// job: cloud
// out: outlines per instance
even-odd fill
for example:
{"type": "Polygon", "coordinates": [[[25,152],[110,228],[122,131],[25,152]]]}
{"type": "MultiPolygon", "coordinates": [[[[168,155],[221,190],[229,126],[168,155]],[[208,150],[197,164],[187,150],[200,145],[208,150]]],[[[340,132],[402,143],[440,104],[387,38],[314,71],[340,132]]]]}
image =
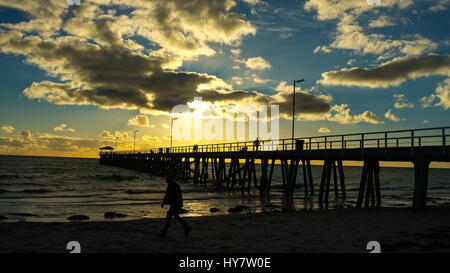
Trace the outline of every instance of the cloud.
{"type": "Polygon", "coordinates": [[[435,93],[428,96],[424,96],[424,97],[420,99],[423,108],[434,106],[438,107],[440,106],[444,108],[446,110],[450,108],[450,78],[448,79],[447,79],[443,82],[438,84],[438,85],[435,90],[435,93]],[[435,103],[436,100],[440,100],[439,101],[435,103]]]}
{"type": "MultiPolygon", "coordinates": [[[[184,103],[196,96],[206,96],[211,100],[226,100],[233,95],[234,91],[224,92],[222,88],[230,88],[224,81],[213,76],[197,73],[163,71],[161,65],[165,60],[158,58],[134,53],[125,48],[117,48],[113,50],[108,48],[100,48],[85,41],[74,38],[58,38],[52,43],[48,43],[35,38],[31,39],[25,38],[16,42],[15,52],[26,49],[29,53],[30,60],[35,61],[43,69],[60,75],[62,79],[70,79],[70,82],[60,83],[45,81],[33,84],[24,90],[24,95],[31,99],[39,99],[62,105],[97,105],[103,108],[140,109],[149,111],[170,111],[173,106],[184,103]],[[37,57],[45,54],[46,60],[37,57]],[[200,90],[200,86],[207,87],[200,90]]],[[[241,91],[237,93],[244,95],[241,91]]]]}
{"type": "Polygon", "coordinates": [[[264,79],[255,74],[252,74],[251,76],[251,80],[256,83],[259,84],[265,84],[271,81],[270,79],[264,79]]]}
{"type": "MultiPolygon", "coordinates": [[[[306,114],[313,118],[313,116],[321,116],[325,115],[330,111],[331,107],[330,103],[333,97],[322,94],[312,94],[308,92],[301,90],[299,86],[297,91],[296,89],[295,99],[296,101],[295,110],[295,114],[298,115],[303,116],[306,114]]],[[[281,81],[275,89],[278,93],[272,96],[273,101],[274,100],[273,104],[279,105],[280,113],[283,116],[289,119],[292,118],[292,99],[293,85],[288,85],[285,81],[281,81]]]]}
{"type": "Polygon", "coordinates": [[[15,130],[15,128],[13,126],[9,125],[3,125],[1,128],[2,132],[3,130],[4,132],[9,134],[14,132],[15,130]]]}
{"type": "Polygon", "coordinates": [[[114,139],[114,136],[107,130],[103,130],[99,136],[102,138],[107,139],[114,139]]]}
{"type": "Polygon", "coordinates": [[[285,33],[281,33],[280,36],[281,39],[287,39],[293,37],[293,34],[291,32],[287,32],[285,33]]]}
{"type": "Polygon", "coordinates": [[[169,1],[146,1],[143,6],[140,2],[135,4],[128,2],[124,5],[130,5],[136,8],[129,23],[136,24],[137,28],[137,34],[142,36],[151,41],[155,42],[172,53],[178,54],[187,57],[194,57],[200,55],[210,55],[214,54],[214,50],[206,43],[210,42],[221,43],[229,45],[239,43],[242,37],[248,35],[253,35],[257,32],[255,28],[250,22],[246,21],[243,15],[230,11],[237,3],[231,0],[221,0],[217,1],[201,0],[186,1],[182,0],[171,0],[169,1]]]}
{"type": "Polygon", "coordinates": [[[440,100],[437,104],[437,106],[441,106],[445,109],[446,109],[450,108],[450,79],[446,79],[445,81],[439,84],[435,91],[436,91],[436,95],[439,99],[440,100]]]}
{"type": "Polygon", "coordinates": [[[20,134],[21,137],[24,142],[29,142],[33,141],[33,136],[31,132],[32,131],[27,130],[25,131],[21,131],[20,134]]]}
{"type": "Polygon", "coordinates": [[[394,104],[394,108],[398,109],[409,108],[414,108],[414,104],[407,101],[406,96],[403,94],[394,94],[393,96],[396,100],[396,102],[394,104]]]}
{"type": "MultiPolygon", "coordinates": [[[[371,111],[365,111],[361,114],[357,115],[352,115],[350,112],[351,110],[347,104],[335,105],[331,105],[332,96],[321,94],[314,91],[314,88],[308,92],[302,90],[297,85],[295,98],[296,104],[295,112],[297,119],[311,121],[326,120],[343,124],[355,124],[363,122],[375,124],[380,124],[384,123],[371,111]]],[[[281,81],[275,89],[278,93],[272,96],[275,100],[274,104],[278,104],[280,107],[280,115],[288,119],[292,119],[292,99],[293,85],[288,85],[285,81],[281,81]]]]}
{"type": "Polygon", "coordinates": [[[73,152],[75,154],[80,155],[80,153],[89,153],[93,154],[97,153],[99,145],[100,145],[99,140],[87,138],[78,138],[54,135],[46,133],[40,134],[35,137],[28,131],[23,131],[17,138],[10,138],[0,137],[0,149],[2,152],[18,154],[16,153],[27,154],[31,152],[35,155],[40,153],[47,154],[52,154],[60,152],[64,152],[65,154],[73,152]]]}
{"type": "Polygon", "coordinates": [[[379,28],[388,26],[392,26],[395,25],[393,21],[389,17],[385,16],[380,16],[380,17],[371,21],[368,26],[372,28],[379,28]]]}
{"type": "Polygon", "coordinates": [[[350,115],[350,109],[347,104],[342,104],[340,105],[334,105],[331,110],[330,115],[327,119],[330,121],[334,121],[343,124],[355,124],[363,122],[367,123],[376,124],[383,124],[384,122],[379,119],[372,111],[365,111],[361,114],[357,115],[350,115]]]}
{"type": "Polygon", "coordinates": [[[401,119],[393,114],[392,110],[390,108],[385,114],[385,118],[394,122],[400,122],[398,121],[403,120],[405,119],[401,119]]]}
{"type": "MultiPolygon", "coordinates": [[[[385,35],[378,33],[373,33],[367,34],[362,26],[359,25],[358,20],[364,13],[370,16],[376,16],[380,17],[369,24],[370,28],[386,26],[393,23],[384,15],[380,15],[384,10],[381,8],[387,8],[391,9],[397,7],[404,10],[413,4],[412,0],[401,1],[391,0],[383,0],[380,5],[369,5],[367,1],[353,0],[340,1],[318,0],[309,0],[304,5],[305,11],[316,11],[318,20],[322,21],[331,20],[338,20],[334,40],[328,47],[340,49],[352,50],[360,54],[376,54],[380,55],[384,54],[393,55],[401,54],[408,55],[417,55],[427,53],[437,48],[438,44],[420,35],[414,34],[404,35],[402,39],[395,40],[385,35]]],[[[321,48],[317,47],[315,53],[320,52],[321,48]]]]}
{"type": "Polygon", "coordinates": [[[321,45],[320,45],[316,47],[313,52],[314,53],[316,54],[320,52],[329,53],[333,51],[327,46],[321,45]]]}
{"type": "Polygon", "coordinates": [[[242,85],[243,83],[243,78],[238,76],[234,76],[236,77],[232,77],[232,80],[238,85],[242,85]]]}
{"type": "Polygon", "coordinates": [[[359,16],[373,9],[378,9],[382,7],[389,8],[396,6],[402,9],[406,8],[413,4],[413,0],[404,0],[400,1],[394,0],[382,0],[380,5],[374,6],[368,4],[367,1],[353,0],[338,1],[322,0],[308,0],[304,5],[304,10],[310,11],[315,10],[317,13],[317,20],[329,20],[338,19],[347,14],[350,14],[354,16],[359,16]]]}
{"type": "Polygon", "coordinates": [[[241,50],[239,49],[232,49],[229,51],[233,54],[231,55],[238,56],[241,54],[241,50]]]}
{"type": "Polygon", "coordinates": [[[432,95],[422,97],[419,101],[422,103],[422,108],[426,108],[432,106],[434,101],[435,101],[436,97],[434,94],[430,94],[432,95]]]}
{"type": "Polygon", "coordinates": [[[381,55],[385,54],[390,55],[419,55],[430,52],[437,48],[438,44],[418,34],[405,36],[406,39],[393,40],[382,34],[374,33],[368,34],[364,33],[362,27],[357,24],[352,16],[344,16],[342,21],[338,25],[338,33],[335,39],[331,44],[330,47],[339,49],[352,50],[359,54],[372,54],[381,55]]]}
{"type": "MultiPolygon", "coordinates": [[[[295,94],[296,105],[295,103],[295,114],[301,116],[304,114],[316,115],[320,116],[329,112],[331,108],[330,103],[332,98],[329,96],[321,94],[319,95],[313,95],[303,91],[300,91],[295,94]]],[[[276,104],[278,104],[280,108],[280,114],[290,118],[292,117],[292,93],[280,93],[275,96],[276,98],[276,104]]]]}
{"type": "Polygon", "coordinates": [[[262,0],[240,0],[250,5],[254,5],[261,4],[262,2],[262,0]]]}
{"type": "Polygon", "coordinates": [[[450,1],[446,0],[438,0],[431,6],[430,6],[428,10],[432,12],[439,12],[444,11],[448,9],[449,9],[450,5],[450,1]]]}
{"type": "Polygon", "coordinates": [[[170,125],[166,123],[163,123],[162,126],[163,128],[168,129],[170,128],[170,125]]]}
{"type": "Polygon", "coordinates": [[[322,127],[318,129],[318,133],[325,134],[331,133],[331,130],[327,128],[323,127],[322,127]]]}
{"type": "Polygon", "coordinates": [[[67,127],[67,125],[63,123],[59,125],[54,128],[53,130],[57,132],[61,132],[66,131],[71,132],[75,132],[75,129],[74,129],[67,127]]]}
{"type": "Polygon", "coordinates": [[[397,86],[409,79],[413,79],[435,75],[439,75],[450,76],[450,56],[446,55],[428,55],[426,56],[413,56],[397,58],[374,67],[362,68],[345,68],[339,71],[333,71],[322,73],[322,79],[317,82],[326,85],[331,85],[354,86],[374,88],[387,88],[391,86],[397,86]]]}
{"type": "MultiPolygon", "coordinates": [[[[291,92],[292,94],[293,89],[293,85],[288,85],[286,81],[281,81],[277,86],[276,88],[275,86],[275,90],[278,92],[283,92],[287,93],[291,92]]],[[[299,88],[301,87],[298,87],[295,89],[299,88]]]]}
{"type": "Polygon", "coordinates": [[[73,150],[77,151],[84,150],[94,150],[99,148],[99,140],[95,139],[85,138],[81,138],[67,137],[48,134],[42,134],[36,138],[37,145],[38,144],[44,145],[44,149],[62,151],[73,150]]]}
{"type": "Polygon", "coordinates": [[[158,144],[162,142],[162,140],[157,136],[144,135],[143,137],[142,135],[142,140],[148,144],[155,144],[159,143],[158,144]]]}
{"type": "Polygon", "coordinates": [[[0,25],[10,29],[25,32],[39,32],[44,37],[49,37],[55,34],[61,26],[63,21],[62,16],[67,10],[67,4],[65,1],[49,0],[30,0],[28,1],[24,0],[20,1],[12,0],[0,0],[0,6],[4,6],[16,9],[24,12],[29,15],[29,19],[25,21],[13,24],[0,24],[0,25]]]}
{"type": "Polygon", "coordinates": [[[115,131],[114,136],[119,139],[122,140],[130,140],[131,138],[131,132],[129,131],[122,132],[118,131],[115,131]]]}
{"type": "Polygon", "coordinates": [[[145,127],[149,127],[149,120],[147,116],[145,115],[138,115],[128,120],[128,126],[134,126],[145,127]]]}
{"type": "Polygon", "coordinates": [[[271,64],[263,58],[261,57],[254,57],[246,60],[245,63],[246,67],[253,70],[264,70],[269,69],[271,68],[271,64]]]}

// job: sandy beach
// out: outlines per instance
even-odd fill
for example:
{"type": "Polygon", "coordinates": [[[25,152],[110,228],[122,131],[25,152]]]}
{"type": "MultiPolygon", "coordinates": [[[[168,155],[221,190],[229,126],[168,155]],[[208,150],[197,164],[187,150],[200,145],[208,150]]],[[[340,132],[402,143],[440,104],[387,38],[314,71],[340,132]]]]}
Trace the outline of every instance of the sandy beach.
{"type": "Polygon", "coordinates": [[[156,236],[164,224],[164,219],[147,219],[128,221],[52,223],[36,223],[30,222],[0,223],[0,252],[46,252],[65,253],[67,242],[75,240],[81,242],[82,252],[105,253],[117,252],[184,253],[202,252],[206,253],[247,252],[293,253],[304,252],[369,252],[365,249],[368,241],[380,241],[382,252],[450,252],[450,206],[429,207],[426,212],[416,213],[407,208],[353,209],[321,211],[278,212],[255,214],[243,214],[205,217],[185,218],[194,229],[188,237],[183,236],[182,225],[173,221],[168,238],[160,238],[156,236]]]}

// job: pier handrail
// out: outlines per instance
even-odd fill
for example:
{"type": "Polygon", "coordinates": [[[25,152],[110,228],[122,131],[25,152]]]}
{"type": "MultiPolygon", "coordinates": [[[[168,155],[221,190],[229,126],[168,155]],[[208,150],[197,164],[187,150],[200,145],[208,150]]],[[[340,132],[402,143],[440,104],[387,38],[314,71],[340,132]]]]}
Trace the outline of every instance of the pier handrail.
{"type": "MultiPolygon", "coordinates": [[[[296,147],[305,150],[331,150],[340,149],[342,150],[359,148],[363,154],[365,148],[374,148],[385,149],[386,153],[388,147],[411,147],[411,153],[414,153],[414,147],[431,146],[442,146],[443,154],[446,151],[447,139],[450,135],[446,131],[450,126],[444,127],[423,128],[413,129],[369,132],[329,135],[302,137],[294,139],[290,138],[271,140],[260,140],[259,151],[270,151],[275,150],[279,151],[290,150],[295,150],[297,143],[302,147],[296,147]],[[439,133],[433,132],[438,130],[439,133]],[[304,141],[302,143],[297,141],[304,141]]],[[[99,154],[110,153],[124,154],[143,153],[190,153],[255,151],[254,141],[242,141],[238,142],[231,142],[208,144],[188,145],[171,147],[144,149],[146,150],[126,151],[102,152],[99,154]]]]}

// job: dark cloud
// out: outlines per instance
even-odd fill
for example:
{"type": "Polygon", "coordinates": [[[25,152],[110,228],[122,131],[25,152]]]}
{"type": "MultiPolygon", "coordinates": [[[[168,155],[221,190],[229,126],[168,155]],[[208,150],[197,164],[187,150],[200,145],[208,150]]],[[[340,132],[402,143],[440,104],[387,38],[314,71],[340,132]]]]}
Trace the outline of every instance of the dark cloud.
{"type": "MultiPolygon", "coordinates": [[[[306,114],[324,114],[329,112],[331,108],[331,103],[330,105],[331,98],[327,96],[321,95],[314,95],[304,92],[296,92],[295,99],[295,115],[306,114]]],[[[277,96],[277,103],[280,107],[280,114],[283,114],[287,116],[292,117],[292,93],[279,93],[277,96]]]]}
{"type": "Polygon", "coordinates": [[[428,55],[426,56],[417,56],[397,58],[375,67],[343,69],[339,71],[332,71],[323,73],[322,78],[319,82],[324,85],[356,86],[374,88],[385,88],[399,85],[408,79],[412,79],[434,75],[439,75],[450,76],[450,56],[446,55],[428,55]]]}

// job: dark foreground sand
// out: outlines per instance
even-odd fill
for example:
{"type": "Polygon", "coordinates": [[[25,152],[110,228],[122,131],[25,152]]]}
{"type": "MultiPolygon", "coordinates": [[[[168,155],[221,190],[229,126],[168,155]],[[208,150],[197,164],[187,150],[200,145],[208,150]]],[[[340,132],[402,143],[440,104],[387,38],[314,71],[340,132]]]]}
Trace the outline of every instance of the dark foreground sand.
{"type": "Polygon", "coordinates": [[[0,252],[67,252],[65,248],[68,241],[75,240],[81,242],[82,252],[215,252],[367,252],[366,243],[373,240],[380,241],[382,252],[450,252],[450,207],[432,207],[423,213],[414,213],[410,209],[398,208],[333,210],[327,211],[277,212],[271,213],[204,217],[198,218],[185,218],[194,229],[188,237],[184,237],[181,225],[174,220],[167,239],[163,239],[156,236],[164,224],[164,219],[147,219],[131,221],[57,223],[33,223],[29,222],[11,223],[0,223],[0,252]]]}

